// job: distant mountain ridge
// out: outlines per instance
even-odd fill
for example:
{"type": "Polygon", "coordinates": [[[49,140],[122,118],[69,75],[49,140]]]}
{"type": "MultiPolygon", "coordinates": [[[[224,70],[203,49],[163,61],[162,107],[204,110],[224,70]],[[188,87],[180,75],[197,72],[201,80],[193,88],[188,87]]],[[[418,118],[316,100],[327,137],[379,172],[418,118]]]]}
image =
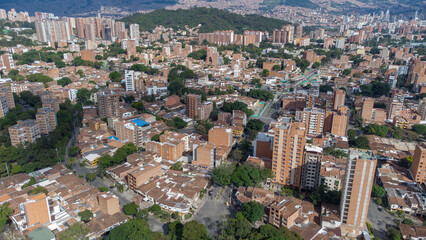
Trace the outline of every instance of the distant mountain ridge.
{"type": "MultiPolygon", "coordinates": [[[[116,17],[125,16],[132,13],[160,9],[177,4],[181,0],[0,0],[0,8],[8,10],[14,8],[18,11],[27,11],[33,16],[35,11],[44,12],[49,12],[59,16],[94,16],[100,11],[101,7],[108,9],[103,12],[107,15],[116,17]]],[[[419,11],[419,16],[425,14],[426,4],[426,0],[259,0],[261,1],[258,13],[270,12],[276,7],[284,6],[309,8],[313,9],[320,8],[329,10],[334,12],[349,13],[369,13],[390,10],[391,14],[410,14],[417,10],[419,11]]],[[[252,10],[249,1],[244,5],[245,1],[241,1],[229,0],[230,2],[235,1],[235,8],[241,9],[252,10]]],[[[216,2],[219,0],[199,0],[196,2],[190,2],[195,5],[188,7],[195,7],[199,1],[211,2],[216,2]]],[[[227,9],[233,9],[232,6],[227,9]]]]}
{"type": "Polygon", "coordinates": [[[218,9],[212,8],[194,8],[187,10],[180,9],[176,10],[167,10],[163,9],[154,11],[144,14],[137,13],[120,20],[128,24],[139,23],[141,31],[148,31],[153,29],[159,25],[176,29],[184,29],[185,24],[191,27],[194,27],[201,23],[200,32],[212,32],[216,30],[233,30],[240,33],[246,30],[256,30],[272,32],[274,29],[278,29],[282,27],[282,25],[289,24],[286,21],[265,17],[258,15],[241,15],[218,9]]]}
{"type": "Polygon", "coordinates": [[[48,12],[60,16],[72,16],[84,13],[95,12],[99,11],[101,7],[120,9],[121,11],[132,12],[160,9],[175,4],[178,0],[0,0],[0,8],[8,10],[14,8],[18,11],[28,11],[30,15],[34,15],[34,12],[48,12]]]}

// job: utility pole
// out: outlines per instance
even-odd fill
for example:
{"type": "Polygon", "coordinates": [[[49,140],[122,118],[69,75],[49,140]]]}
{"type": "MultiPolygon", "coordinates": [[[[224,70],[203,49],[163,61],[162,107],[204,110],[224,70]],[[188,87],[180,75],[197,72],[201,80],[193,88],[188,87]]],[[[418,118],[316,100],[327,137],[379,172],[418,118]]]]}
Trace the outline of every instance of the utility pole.
{"type": "Polygon", "coordinates": [[[4,164],[6,164],[6,168],[8,175],[9,176],[10,176],[8,168],[7,162],[4,164]]]}

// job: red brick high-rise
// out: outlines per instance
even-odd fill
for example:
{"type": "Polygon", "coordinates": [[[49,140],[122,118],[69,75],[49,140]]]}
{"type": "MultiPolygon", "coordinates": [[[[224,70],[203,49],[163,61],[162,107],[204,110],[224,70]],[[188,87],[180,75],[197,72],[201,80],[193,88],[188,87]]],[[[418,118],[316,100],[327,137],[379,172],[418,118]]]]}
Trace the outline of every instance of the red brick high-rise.
{"type": "Polygon", "coordinates": [[[193,118],[199,117],[201,104],[201,96],[199,95],[193,94],[189,94],[187,95],[186,104],[186,114],[189,118],[193,118]]]}

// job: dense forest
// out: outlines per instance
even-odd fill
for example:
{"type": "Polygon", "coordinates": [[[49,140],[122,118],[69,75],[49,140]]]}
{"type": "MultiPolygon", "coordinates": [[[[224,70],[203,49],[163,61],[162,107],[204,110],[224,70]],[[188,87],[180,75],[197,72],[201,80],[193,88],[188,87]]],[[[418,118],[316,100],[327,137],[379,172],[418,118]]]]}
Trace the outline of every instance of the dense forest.
{"type": "Polygon", "coordinates": [[[138,23],[141,31],[149,31],[160,25],[170,28],[179,29],[184,29],[185,25],[192,27],[194,27],[201,23],[200,32],[212,32],[216,30],[233,30],[237,33],[241,33],[245,30],[256,30],[272,32],[274,29],[278,29],[289,22],[284,21],[251,14],[245,16],[213,8],[194,8],[187,10],[180,9],[178,10],[167,10],[163,9],[144,14],[136,14],[126,17],[121,20],[127,24],[138,23]]]}

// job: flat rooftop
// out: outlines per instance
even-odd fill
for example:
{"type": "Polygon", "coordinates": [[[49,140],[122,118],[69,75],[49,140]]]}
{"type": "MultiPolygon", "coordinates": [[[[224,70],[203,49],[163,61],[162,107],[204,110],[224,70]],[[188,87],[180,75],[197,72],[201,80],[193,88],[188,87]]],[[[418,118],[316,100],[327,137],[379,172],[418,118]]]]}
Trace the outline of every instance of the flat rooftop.
{"type": "Polygon", "coordinates": [[[351,148],[350,150],[349,148],[349,155],[348,155],[350,160],[356,159],[373,160],[375,159],[373,152],[371,150],[367,150],[355,149],[351,148]]]}

